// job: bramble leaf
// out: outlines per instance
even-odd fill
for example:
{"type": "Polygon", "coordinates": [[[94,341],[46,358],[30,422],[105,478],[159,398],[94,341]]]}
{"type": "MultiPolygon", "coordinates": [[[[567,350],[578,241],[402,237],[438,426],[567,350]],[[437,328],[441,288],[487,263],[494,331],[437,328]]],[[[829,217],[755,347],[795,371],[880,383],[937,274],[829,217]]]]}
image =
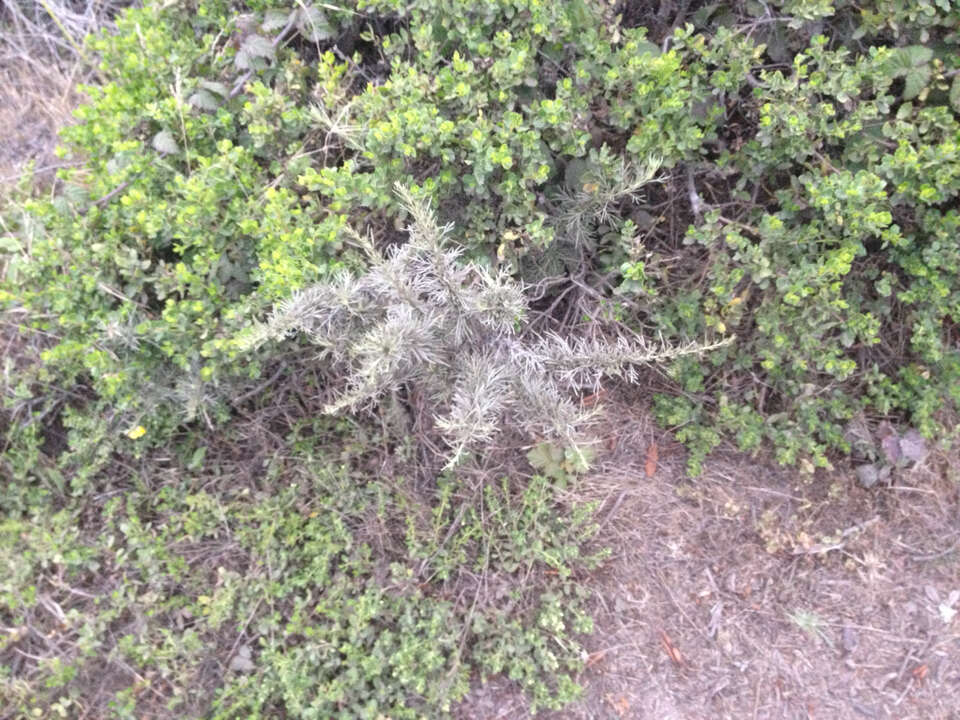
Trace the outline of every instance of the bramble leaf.
{"type": "Polygon", "coordinates": [[[297,14],[297,28],[301,35],[311,42],[320,42],[332,38],[336,32],[323,12],[314,7],[307,7],[299,10],[297,14]]]}
{"type": "Polygon", "coordinates": [[[157,151],[164,154],[175,154],[180,152],[180,148],[173,134],[168,130],[162,130],[153,137],[152,144],[157,151]]]}
{"type": "Polygon", "coordinates": [[[280,8],[273,8],[266,11],[261,27],[266,31],[279,30],[286,26],[292,14],[292,10],[280,8]]]}
{"type": "Polygon", "coordinates": [[[271,41],[259,35],[251,34],[244,39],[242,46],[242,50],[253,57],[267,58],[271,60],[275,58],[275,49],[271,41]]]}
{"type": "Polygon", "coordinates": [[[188,98],[188,103],[193,106],[203,110],[214,111],[219,107],[219,100],[214,94],[205,89],[199,89],[188,98]]]}
{"type": "Polygon", "coordinates": [[[222,83],[214,81],[202,80],[198,83],[200,87],[223,98],[227,97],[229,93],[228,88],[222,83]]]}

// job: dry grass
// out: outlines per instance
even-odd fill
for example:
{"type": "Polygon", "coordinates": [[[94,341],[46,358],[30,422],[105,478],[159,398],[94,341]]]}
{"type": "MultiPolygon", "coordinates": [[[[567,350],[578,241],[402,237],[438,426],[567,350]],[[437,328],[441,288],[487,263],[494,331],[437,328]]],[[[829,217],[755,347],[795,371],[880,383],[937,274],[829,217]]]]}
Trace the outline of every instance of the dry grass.
{"type": "MultiPolygon", "coordinates": [[[[829,719],[957,720],[960,713],[960,502],[956,457],[932,456],[923,466],[902,475],[891,488],[867,491],[856,485],[850,472],[839,471],[808,480],[787,469],[773,468],[734,453],[712,461],[703,477],[693,481],[684,478],[682,449],[653,427],[642,410],[623,402],[611,408],[610,452],[600,469],[579,488],[580,499],[600,499],[604,536],[614,555],[601,571],[583,581],[593,590],[597,632],[590,640],[585,699],[569,711],[542,715],[552,719],[720,720],[829,719]],[[648,448],[656,441],[660,457],[652,477],[647,474],[648,448]]],[[[508,682],[477,689],[458,712],[463,720],[530,717],[522,700],[508,682]]]]}
{"type": "Polygon", "coordinates": [[[60,161],[54,156],[58,129],[68,123],[78,99],[74,89],[76,74],[72,71],[65,71],[56,66],[40,69],[31,64],[9,64],[0,69],[0,186],[9,186],[17,183],[28,163],[33,162],[37,179],[42,182],[49,179],[57,168],[61,167],[60,161]]]}
{"type": "Polygon", "coordinates": [[[34,163],[36,178],[46,185],[61,164],[54,155],[58,130],[71,121],[71,112],[81,98],[75,90],[77,83],[96,81],[95,58],[91,58],[83,48],[83,40],[87,34],[107,26],[118,9],[130,3],[113,0],[1,0],[0,5],[0,194],[18,182],[29,163],[34,163]]]}

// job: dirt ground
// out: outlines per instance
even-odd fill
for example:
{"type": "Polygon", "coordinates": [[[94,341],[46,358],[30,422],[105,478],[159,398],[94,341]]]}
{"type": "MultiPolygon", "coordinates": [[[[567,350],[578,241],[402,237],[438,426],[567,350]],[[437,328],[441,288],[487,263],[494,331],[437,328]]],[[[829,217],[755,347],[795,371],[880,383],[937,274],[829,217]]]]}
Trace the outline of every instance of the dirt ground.
{"type": "MultiPolygon", "coordinates": [[[[614,554],[601,571],[583,581],[593,587],[597,633],[589,640],[584,700],[566,712],[538,714],[544,719],[597,720],[842,720],[849,719],[952,720],[960,718],[960,497],[957,466],[936,453],[883,489],[862,490],[848,467],[810,478],[730,452],[711,459],[702,478],[685,478],[683,450],[638,411],[622,405],[611,409],[620,429],[610,439],[615,449],[577,492],[601,501],[602,535],[614,554]],[[654,469],[648,462],[653,442],[660,456],[654,469]]],[[[460,708],[460,720],[530,717],[529,711],[508,683],[492,683],[475,691],[460,708]]]]}

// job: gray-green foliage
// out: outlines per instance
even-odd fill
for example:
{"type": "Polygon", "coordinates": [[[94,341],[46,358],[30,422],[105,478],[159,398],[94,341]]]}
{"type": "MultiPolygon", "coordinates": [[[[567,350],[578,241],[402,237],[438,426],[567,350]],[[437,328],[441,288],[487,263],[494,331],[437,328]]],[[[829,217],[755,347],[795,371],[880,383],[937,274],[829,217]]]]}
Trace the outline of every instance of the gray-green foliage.
{"type": "Polygon", "coordinates": [[[450,449],[448,464],[456,464],[469,449],[491,441],[505,425],[530,436],[549,436],[576,447],[578,431],[590,416],[572,397],[578,389],[596,389],[603,375],[636,382],[638,366],[705,351],[717,346],[691,343],[679,347],[650,342],[619,329],[615,337],[566,338],[554,333],[539,334],[530,327],[528,302],[522,284],[507,275],[461,259],[461,250],[445,241],[453,226],[440,227],[426,202],[397,187],[412,220],[409,242],[381,254],[369,240],[359,239],[370,259],[369,271],[359,276],[343,272],[334,281],[318,283],[278,304],[267,323],[255,325],[243,339],[247,347],[302,332],[318,347],[340,392],[324,409],[330,414],[359,409],[405,386],[415,386],[436,410],[436,426],[450,449]]]}

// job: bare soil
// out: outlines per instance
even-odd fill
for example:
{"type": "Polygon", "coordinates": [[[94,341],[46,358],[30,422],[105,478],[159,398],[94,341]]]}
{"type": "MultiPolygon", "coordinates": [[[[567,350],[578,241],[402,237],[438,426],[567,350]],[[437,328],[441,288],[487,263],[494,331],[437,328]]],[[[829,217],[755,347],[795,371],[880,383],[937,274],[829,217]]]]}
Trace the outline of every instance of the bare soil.
{"type": "MultiPolygon", "coordinates": [[[[711,460],[702,478],[685,477],[683,449],[652,425],[641,410],[624,403],[611,408],[610,455],[578,491],[579,499],[600,499],[603,539],[614,552],[608,563],[585,582],[593,589],[597,633],[589,640],[584,700],[568,711],[536,715],[551,720],[720,720],[842,720],[849,719],[952,720],[960,718],[960,497],[957,464],[934,452],[919,466],[894,478],[891,486],[867,491],[859,486],[849,468],[808,477],[731,452],[711,460]],[[655,469],[648,461],[654,443],[659,457],[655,469]]],[[[507,682],[497,681],[476,689],[458,711],[462,720],[532,717],[519,694],[507,682]]]]}

